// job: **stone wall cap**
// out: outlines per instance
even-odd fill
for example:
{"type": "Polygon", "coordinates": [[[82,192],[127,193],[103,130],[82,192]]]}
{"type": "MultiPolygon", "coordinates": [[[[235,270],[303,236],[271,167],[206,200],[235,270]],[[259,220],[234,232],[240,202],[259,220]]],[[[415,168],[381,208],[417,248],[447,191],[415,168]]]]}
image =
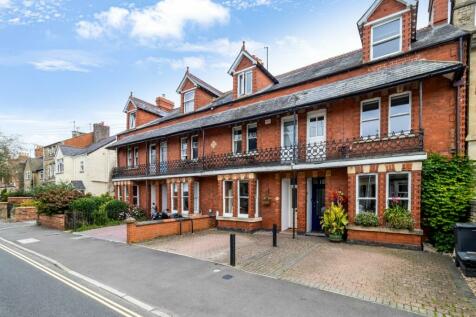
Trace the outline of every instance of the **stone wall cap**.
{"type": "Polygon", "coordinates": [[[386,227],[367,227],[355,225],[348,225],[347,228],[349,230],[360,231],[377,232],[401,234],[416,235],[423,235],[423,230],[419,229],[415,229],[412,231],[405,229],[394,229],[386,227]]]}
{"type": "Polygon", "coordinates": [[[261,222],[262,220],[262,218],[261,217],[253,218],[248,218],[232,217],[216,216],[216,219],[220,221],[226,221],[245,222],[252,223],[257,222],[261,222]]]}
{"type": "Polygon", "coordinates": [[[127,224],[131,224],[136,222],[136,219],[132,217],[130,217],[126,219],[125,222],[127,224]]]}

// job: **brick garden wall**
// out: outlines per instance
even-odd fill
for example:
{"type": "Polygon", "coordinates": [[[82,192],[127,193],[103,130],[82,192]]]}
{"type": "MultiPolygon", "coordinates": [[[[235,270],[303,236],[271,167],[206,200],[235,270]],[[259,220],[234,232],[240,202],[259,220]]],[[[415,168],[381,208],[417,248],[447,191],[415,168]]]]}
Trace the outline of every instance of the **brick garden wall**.
{"type": "Polygon", "coordinates": [[[33,200],[32,197],[8,197],[8,203],[15,205],[19,205],[25,202],[31,202],[33,200]]]}
{"type": "Polygon", "coordinates": [[[0,220],[7,220],[8,213],[7,211],[7,207],[8,203],[4,202],[0,202],[0,220]]]}
{"type": "Polygon", "coordinates": [[[38,216],[37,223],[40,225],[45,227],[64,231],[66,228],[66,216],[63,214],[53,215],[49,216],[47,215],[41,214],[38,216]]]}
{"type": "Polygon", "coordinates": [[[37,208],[35,207],[15,207],[14,210],[14,217],[16,222],[27,221],[36,220],[38,215],[37,214],[37,208]]]}
{"type": "Polygon", "coordinates": [[[180,230],[182,234],[183,234],[192,232],[192,220],[193,222],[193,232],[201,231],[215,227],[215,219],[208,216],[194,216],[190,218],[185,218],[180,221],[177,219],[166,219],[157,221],[135,222],[127,224],[127,243],[136,243],[154,239],[160,237],[176,235],[180,234],[180,230]]]}

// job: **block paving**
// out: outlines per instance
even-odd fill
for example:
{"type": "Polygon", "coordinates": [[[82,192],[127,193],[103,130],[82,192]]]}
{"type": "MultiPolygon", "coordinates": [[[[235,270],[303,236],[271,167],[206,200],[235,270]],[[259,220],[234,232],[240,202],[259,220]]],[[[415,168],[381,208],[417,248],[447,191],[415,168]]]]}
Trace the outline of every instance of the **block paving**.
{"type": "MultiPolygon", "coordinates": [[[[389,306],[427,316],[476,316],[476,298],[474,292],[476,288],[476,278],[464,278],[454,264],[451,258],[440,254],[343,243],[337,244],[328,242],[325,238],[306,236],[299,236],[294,241],[288,233],[278,234],[278,248],[272,248],[271,234],[267,232],[259,232],[254,234],[236,234],[237,260],[237,267],[245,271],[285,280],[295,283],[389,306]]],[[[147,247],[223,264],[229,264],[229,232],[210,230],[200,233],[162,238],[143,243],[147,247]]]]}

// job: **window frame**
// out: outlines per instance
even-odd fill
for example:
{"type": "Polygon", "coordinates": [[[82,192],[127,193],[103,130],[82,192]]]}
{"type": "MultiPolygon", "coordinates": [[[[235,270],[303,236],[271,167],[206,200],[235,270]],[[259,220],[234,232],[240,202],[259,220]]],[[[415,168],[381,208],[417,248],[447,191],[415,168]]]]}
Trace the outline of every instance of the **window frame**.
{"type": "MultiPolygon", "coordinates": [[[[381,109],[382,111],[381,102],[381,98],[379,97],[375,97],[377,98],[373,98],[362,100],[360,104],[360,137],[364,139],[371,139],[375,137],[380,137],[381,133],[381,109]],[[364,136],[362,132],[363,122],[363,118],[362,120],[363,114],[363,108],[364,104],[375,102],[376,100],[378,103],[378,125],[379,129],[377,134],[373,135],[366,135],[364,136]]],[[[371,120],[366,120],[365,122],[375,121],[377,119],[373,119],[371,120]]]]}
{"type": "MultiPolygon", "coordinates": [[[[294,116],[292,115],[284,117],[281,118],[281,147],[284,147],[284,124],[287,122],[294,122],[294,116]]],[[[293,142],[295,144],[290,146],[295,146],[297,145],[299,141],[298,139],[299,119],[297,113],[296,115],[296,119],[294,131],[294,138],[293,142]]]]}
{"type": "Polygon", "coordinates": [[[198,160],[199,156],[199,142],[198,135],[192,135],[190,139],[191,146],[190,147],[190,154],[191,160],[196,161],[198,160]],[[196,141],[196,158],[194,155],[194,138],[196,141]]]}
{"type": "Polygon", "coordinates": [[[84,173],[85,171],[85,169],[84,160],[81,160],[80,163],[79,169],[79,173],[84,173]]]}
{"type": "Polygon", "coordinates": [[[132,188],[133,189],[132,194],[132,205],[139,207],[140,203],[140,189],[138,185],[133,185],[132,188]],[[134,188],[136,188],[136,195],[134,195],[134,188]],[[133,201],[136,200],[136,202],[133,201]]]}
{"type": "Polygon", "coordinates": [[[371,61],[379,60],[390,56],[398,54],[402,52],[403,44],[403,22],[402,15],[395,17],[393,16],[380,22],[376,23],[371,26],[370,33],[370,57],[371,61]],[[399,19],[400,26],[399,30],[399,34],[380,40],[375,43],[373,42],[373,38],[374,28],[376,28],[395,21],[399,19]],[[383,55],[378,57],[374,57],[374,45],[378,45],[392,40],[398,38],[399,38],[399,49],[398,51],[383,55]]]}
{"type": "Polygon", "coordinates": [[[181,161],[187,161],[188,159],[188,139],[187,137],[184,137],[180,138],[180,157],[181,161]],[[183,148],[183,144],[187,145],[186,146],[185,149],[183,148]]]}
{"type": "Polygon", "coordinates": [[[136,168],[139,166],[139,146],[134,146],[133,149],[133,167],[136,168]]]}
{"type": "Polygon", "coordinates": [[[55,161],[56,169],[55,167],[56,172],[54,173],[59,174],[63,174],[64,172],[64,158],[60,158],[55,161]]]}
{"type": "Polygon", "coordinates": [[[127,148],[127,167],[129,168],[133,167],[133,151],[132,151],[130,146],[128,147],[127,148]]]}
{"type": "Polygon", "coordinates": [[[172,183],[171,186],[171,210],[172,214],[177,214],[178,212],[178,206],[179,194],[178,183],[172,183]],[[177,204],[174,204],[174,199],[178,200],[177,201],[177,204]],[[174,195],[176,192],[176,196],[174,195]]]}
{"type": "Polygon", "coordinates": [[[200,207],[199,209],[200,201],[200,183],[197,181],[196,180],[193,184],[194,188],[193,192],[194,198],[193,196],[194,206],[194,211],[193,209],[194,214],[199,214],[200,212],[200,207]]]}
{"type": "Polygon", "coordinates": [[[388,203],[390,198],[389,195],[389,185],[390,185],[389,181],[390,175],[399,175],[406,174],[408,177],[408,198],[403,199],[408,201],[408,211],[411,212],[411,207],[412,197],[411,192],[412,194],[412,173],[408,171],[402,171],[400,172],[390,172],[386,174],[386,208],[389,208],[389,203],[388,203]]]}
{"type": "Polygon", "coordinates": [[[249,153],[256,153],[258,150],[258,126],[257,122],[253,122],[255,123],[250,123],[246,125],[246,131],[247,135],[246,136],[246,152],[249,153]],[[250,138],[249,135],[250,135],[249,132],[250,128],[256,128],[256,135],[254,139],[256,140],[256,149],[252,150],[250,150],[249,143],[250,138]]]}
{"type": "Polygon", "coordinates": [[[128,185],[125,185],[124,188],[124,201],[127,203],[129,203],[129,192],[128,185]]]}
{"type": "Polygon", "coordinates": [[[360,214],[361,212],[359,209],[359,201],[360,199],[371,200],[375,200],[375,215],[378,216],[378,199],[379,194],[378,189],[379,191],[378,182],[379,180],[378,173],[363,173],[361,174],[356,174],[356,215],[360,214]],[[359,181],[360,176],[374,176],[375,178],[375,198],[366,198],[368,197],[361,198],[359,195],[359,191],[360,179],[359,181]]]}
{"type": "Polygon", "coordinates": [[[226,217],[233,217],[233,213],[234,205],[233,207],[234,195],[234,187],[233,189],[234,182],[230,180],[223,180],[223,185],[222,183],[223,189],[223,216],[226,217]],[[232,196],[226,196],[226,183],[230,183],[231,185],[231,190],[232,196]],[[231,199],[231,211],[230,213],[226,213],[226,203],[227,199],[231,199]]]}
{"type": "Polygon", "coordinates": [[[195,109],[195,88],[188,90],[183,92],[183,112],[186,113],[190,113],[194,111],[195,109]],[[187,99],[186,97],[187,95],[191,95],[192,97],[191,99],[187,99]],[[191,105],[191,109],[188,109],[187,111],[187,105],[191,105]]]}
{"type": "MultiPolygon", "coordinates": [[[[232,128],[232,151],[234,155],[241,155],[243,152],[243,131],[242,126],[236,126],[232,128]],[[237,152],[237,148],[235,146],[235,131],[240,131],[241,133],[241,139],[238,141],[241,142],[241,145],[239,149],[239,152],[237,152]]],[[[238,142],[237,140],[236,142],[238,142]]]]}
{"type": "Polygon", "coordinates": [[[238,194],[237,201],[238,205],[237,214],[238,218],[249,218],[250,198],[250,184],[249,180],[240,180],[239,179],[237,188],[238,194]],[[242,197],[243,199],[247,199],[248,203],[248,209],[246,214],[242,214],[241,211],[241,201],[242,197]],[[246,196],[242,196],[241,193],[241,183],[246,183],[248,187],[248,195],[246,196]]]}
{"type": "MultiPolygon", "coordinates": [[[[406,95],[408,95],[409,101],[409,110],[408,114],[409,118],[409,130],[405,131],[404,130],[401,134],[402,131],[395,132],[395,135],[404,135],[409,133],[412,129],[412,92],[411,91],[407,91],[400,93],[396,93],[389,96],[388,103],[388,133],[389,135],[393,133],[391,127],[391,121],[392,117],[391,113],[391,106],[392,98],[397,98],[406,95]]],[[[397,117],[404,116],[401,114],[397,114],[399,115],[394,115],[393,117],[397,117]]]]}
{"type": "Polygon", "coordinates": [[[238,73],[237,74],[237,93],[238,97],[246,96],[252,94],[253,92],[253,70],[249,68],[243,70],[238,73]],[[247,86],[248,80],[251,82],[249,91],[247,91],[247,86]],[[246,77],[249,75],[249,78],[246,77]]]}
{"type": "Polygon", "coordinates": [[[181,204],[182,214],[184,215],[188,215],[190,210],[190,188],[188,182],[184,182],[182,183],[181,184],[181,204]],[[184,207],[185,204],[184,203],[185,198],[188,200],[188,209],[185,210],[184,207]],[[185,197],[184,193],[184,186],[188,187],[187,188],[187,194],[185,197]]]}
{"type": "Polygon", "coordinates": [[[138,111],[132,111],[130,112],[129,113],[129,129],[133,129],[136,128],[137,112],[138,111]]]}
{"type": "Polygon", "coordinates": [[[121,185],[117,185],[117,197],[119,201],[122,201],[122,190],[121,186],[122,187],[121,185]]]}

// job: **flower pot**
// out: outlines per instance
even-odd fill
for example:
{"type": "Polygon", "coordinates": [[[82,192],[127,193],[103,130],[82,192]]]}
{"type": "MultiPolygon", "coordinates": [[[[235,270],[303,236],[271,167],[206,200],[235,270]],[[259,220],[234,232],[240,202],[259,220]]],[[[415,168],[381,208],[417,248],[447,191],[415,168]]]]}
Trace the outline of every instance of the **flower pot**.
{"type": "Polygon", "coordinates": [[[343,235],[339,233],[330,233],[328,237],[329,239],[329,241],[334,242],[342,242],[343,240],[343,235]]]}

